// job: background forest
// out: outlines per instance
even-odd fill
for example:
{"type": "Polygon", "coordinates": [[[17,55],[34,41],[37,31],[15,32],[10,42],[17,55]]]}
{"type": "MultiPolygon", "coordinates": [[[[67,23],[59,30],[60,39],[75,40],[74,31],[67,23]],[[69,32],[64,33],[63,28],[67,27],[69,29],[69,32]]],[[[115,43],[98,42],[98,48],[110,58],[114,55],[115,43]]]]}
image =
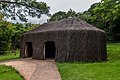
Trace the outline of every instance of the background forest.
{"type": "Polygon", "coordinates": [[[87,11],[81,13],[79,12],[75,12],[74,10],[70,9],[70,10],[66,12],[61,11],[54,13],[56,14],[50,15],[49,11],[50,9],[50,8],[46,3],[42,2],[38,2],[34,0],[11,0],[7,1],[1,0],[0,3],[0,51],[8,51],[15,50],[20,48],[20,36],[24,33],[34,28],[39,26],[41,24],[32,24],[27,22],[27,16],[41,18],[41,15],[45,14],[45,15],[49,16],[48,22],[56,21],[67,18],[72,17],[76,17],[80,19],[84,20],[93,25],[101,29],[106,31],[107,35],[107,41],[114,42],[120,42],[120,0],[102,0],[101,2],[93,4],[87,11]],[[12,23],[5,20],[4,18],[9,18],[13,20],[17,20],[15,19],[18,18],[25,24],[19,23],[12,23]]]}

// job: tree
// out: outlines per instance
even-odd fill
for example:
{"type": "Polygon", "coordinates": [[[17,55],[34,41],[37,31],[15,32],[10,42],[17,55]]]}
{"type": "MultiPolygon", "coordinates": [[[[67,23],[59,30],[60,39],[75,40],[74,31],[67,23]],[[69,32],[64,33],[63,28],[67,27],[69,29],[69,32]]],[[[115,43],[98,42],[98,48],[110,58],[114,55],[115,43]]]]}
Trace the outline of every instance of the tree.
{"type": "Polygon", "coordinates": [[[21,21],[26,22],[27,22],[26,16],[27,18],[27,16],[40,18],[42,14],[49,15],[49,11],[50,7],[48,7],[46,3],[42,2],[38,2],[35,0],[0,0],[0,13],[4,14],[5,17],[10,18],[13,20],[17,20],[16,19],[17,16],[21,21]]]}
{"type": "Polygon", "coordinates": [[[16,23],[16,24],[8,22],[8,21],[1,20],[0,23],[0,51],[7,51],[15,49],[20,48],[20,38],[21,34],[22,34],[38,26],[40,24],[36,24],[26,23],[22,24],[16,23]]]}
{"type": "Polygon", "coordinates": [[[4,16],[3,17],[2,13],[0,13],[0,22],[1,22],[4,16]]]}
{"type": "Polygon", "coordinates": [[[50,19],[49,20],[50,22],[55,21],[56,21],[67,18],[67,17],[65,12],[60,11],[52,15],[50,19]]]}
{"type": "Polygon", "coordinates": [[[91,6],[87,11],[86,11],[82,13],[81,18],[82,19],[95,26],[104,30],[106,30],[105,27],[105,20],[101,17],[101,13],[97,14],[94,12],[94,10],[99,4],[100,6],[100,3],[96,3],[92,5],[91,6]]]}
{"type": "Polygon", "coordinates": [[[0,51],[3,50],[1,51],[7,50],[11,50],[11,46],[12,46],[11,42],[12,42],[13,31],[12,27],[13,28],[11,23],[6,21],[1,21],[0,24],[0,51]]]}
{"type": "Polygon", "coordinates": [[[71,17],[79,17],[77,16],[81,14],[80,13],[76,13],[74,10],[70,9],[68,12],[64,12],[60,11],[52,15],[51,18],[47,21],[51,21],[49,22],[53,21],[57,21],[71,17]]]}
{"type": "Polygon", "coordinates": [[[104,26],[103,24],[105,31],[106,29],[107,34],[113,37],[111,37],[111,40],[116,41],[120,41],[120,37],[119,39],[120,35],[119,36],[120,32],[120,25],[119,27],[120,24],[119,23],[120,19],[119,21],[120,17],[120,13],[119,15],[120,9],[120,1],[118,0],[102,0],[101,2],[92,9],[93,13],[97,20],[98,18],[99,22],[100,23],[104,23],[104,26]]]}
{"type": "Polygon", "coordinates": [[[82,13],[81,18],[82,19],[95,26],[106,31],[107,35],[108,38],[106,39],[113,41],[120,41],[120,22],[119,24],[120,18],[120,13],[119,15],[120,9],[120,0],[102,0],[101,2],[93,4],[88,10],[82,13]]]}
{"type": "Polygon", "coordinates": [[[20,36],[24,33],[28,31],[34,29],[32,28],[38,27],[39,24],[35,24],[27,23],[21,24],[17,23],[12,25],[14,26],[13,31],[14,33],[12,37],[12,49],[15,49],[20,48],[20,36]]]}
{"type": "Polygon", "coordinates": [[[74,10],[70,9],[66,14],[67,17],[75,17],[76,16],[76,12],[74,10]]]}

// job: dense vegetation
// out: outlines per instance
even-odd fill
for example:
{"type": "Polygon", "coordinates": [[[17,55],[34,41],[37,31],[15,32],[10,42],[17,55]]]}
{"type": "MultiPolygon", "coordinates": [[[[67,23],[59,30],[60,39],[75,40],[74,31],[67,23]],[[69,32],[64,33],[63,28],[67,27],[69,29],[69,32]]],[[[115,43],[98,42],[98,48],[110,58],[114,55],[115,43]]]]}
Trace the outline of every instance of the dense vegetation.
{"type": "Polygon", "coordinates": [[[50,7],[48,6],[47,5],[47,4],[43,2],[39,2],[35,0],[0,0],[0,54],[3,53],[5,52],[3,51],[9,51],[14,50],[18,48],[20,48],[20,38],[21,34],[22,34],[36,27],[37,26],[39,25],[37,24],[35,24],[27,23],[27,19],[26,17],[35,17],[40,18],[42,14],[49,16],[49,11],[50,7]],[[18,20],[18,19],[24,22],[26,22],[26,23],[23,24],[17,23],[16,24],[8,22],[9,21],[4,21],[7,19],[14,20],[18,20]]]}
{"type": "Polygon", "coordinates": [[[93,4],[89,10],[83,13],[83,14],[88,16],[85,20],[94,25],[106,31],[108,36],[108,40],[116,41],[120,41],[120,23],[119,25],[120,17],[120,12],[119,14],[120,10],[120,0],[103,0],[99,3],[93,4]]]}
{"type": "Polygon", "coordinates": [[[40,18],[42,14],[49,15],[49,11],[50,7],[48,6],[47,5],[47,4],[43,2],[39,2],[35,0],[0,0],[0,13],[2,13],[5,17],[6,18],[8,19],[9,18],[13,20],[16,20],[17,18],[22,21],[25,22],[27,22],[27,17],[26,19],[27,16],[31,17],[35,17],[40,18]]]}
{"type": "MultiPolygon", "coordinates": [[[[10,18],[14,19],[18,17],[23,21],[25,20],[26,22],[26,19],[21,18],[21,16],[16,16],[18,15],[17,14],[22,15],[29,14],[27,15],[25,16],[29,16],[36,17],[36,16],[40,18],[41,15],[44,14],[49,15],[49,8],[46,3],[42,2],[38,2],[34,0],[14,0],[6,1],[2,0],[1,2],[0,0],[0,51],[5,51],[14,50],[18,48],[19,48],[20,36],[22,34],[32,29],[39,25],[27,23],[22,24],[18,23],[14,24],[4,20],[4,19],[6,16],[10,18]],[[11,9],[12,7],[16,9],[17,8],[18,8],[17,11],[14,12],[14,9],[12,12],[11,9]],[[38,13],[35,12],[38,10],[38,13]],[[20,8],[23,7],[23,9],[20,8]],[[32,9],[36,8],[35,9],[35,10],[32,9]],[[30,10],[30,12],[27,11],[30,10]],[[25,13],[23,12],[24,10],[25,12],[25,13]],[[9,16],[7,15],[10,14],[9,16]],[[6,10],[7,8],[7,12],[6,10]]],[[[52,15],[48,21],[50,22],[53,21],[57,21],[66,18],[73,17],[77,17],[86,21],[89,23],[106,31],[107,35],[107,40],[109,41],[113,41],[115,42],[120,41],[120,23],[119,25],[120,17],[120,13],[119,15],[120,9],[120,1],[118,0],[102,0],[101,2],[93,4],[88,10],[82,13],[78,12],[77,14],[74,10],[70,9],[68,12],[64,12],[60,11],[52,15]]],[[[22,17],[26,18],[23,16],[22,17]]]]}
{"type": "Polygon", "coordinates": [[[58,21],[64,19],[71,17],[80,17],[82,14],[78,12],[77,14],[74,10],[71,9],[67,12],[60,11],[52,15],[48,21],[50,22],[54,21],[58,21]]]}
{"type": "Polygon", "coordinates": [[[19,72],[12,67],[10,66],[0,65],[0,80],[24,80],[23,76],[19,74],[19,72]]]}
{"type": "Polygon", "coordinates": [[[108,57],[108,61],[100,63],[60,63],[56,64],[58,65],[58,68],[62,78],[62,80],[119,80],[120,78],[120,43],[111,43],[107,45],[108,57]]]}
{"type": "Polygon", "coordinates": [[[19,45],[20,41],[20,38],[21,34],[22,34],[36,27],[37,26],[39,25],[35,24],[31,24],[29,23],[21,24],[17,23],[15,24],[5,21],[2,20],[0,23],[0,51],[7,51],[14,50],[18,48],[20,48],[20,43],[19,45]]]}

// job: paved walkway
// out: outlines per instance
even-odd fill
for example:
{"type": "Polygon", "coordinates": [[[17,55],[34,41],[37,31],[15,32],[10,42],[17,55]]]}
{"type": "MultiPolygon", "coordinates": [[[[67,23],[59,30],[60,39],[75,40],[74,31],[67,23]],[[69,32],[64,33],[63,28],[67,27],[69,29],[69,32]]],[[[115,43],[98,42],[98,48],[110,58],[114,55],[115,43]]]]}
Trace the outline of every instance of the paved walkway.
{"type": "Polygon", "coordinates": [[[27,59],[20,59],[18,60],[14,60],[2,62],[0,64],[10,65],[17,69],[20,73],[24,76],[25,80],[61,80],[61,78],[55,63],[54,60],[41,60],[27,59]]]}

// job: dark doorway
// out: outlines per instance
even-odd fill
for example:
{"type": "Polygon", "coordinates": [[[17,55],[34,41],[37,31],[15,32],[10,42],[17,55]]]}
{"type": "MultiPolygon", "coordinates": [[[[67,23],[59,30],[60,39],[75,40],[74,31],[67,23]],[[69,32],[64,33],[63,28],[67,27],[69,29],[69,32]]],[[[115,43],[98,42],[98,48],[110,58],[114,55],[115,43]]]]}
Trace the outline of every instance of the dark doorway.
{"type": "Polygon", "coordinates": [[[33,53],[32,42],[26,42],[25,51],[26,58],[27,57],[32,57],[33,53]]]}
{"type": "Polygon", "coordinates": [[[45,58],[49,59],[50,58],[55,58],[55,50],[56,52],[55,46],[55,42],[49,41],[45,43],[45,58]]]}

